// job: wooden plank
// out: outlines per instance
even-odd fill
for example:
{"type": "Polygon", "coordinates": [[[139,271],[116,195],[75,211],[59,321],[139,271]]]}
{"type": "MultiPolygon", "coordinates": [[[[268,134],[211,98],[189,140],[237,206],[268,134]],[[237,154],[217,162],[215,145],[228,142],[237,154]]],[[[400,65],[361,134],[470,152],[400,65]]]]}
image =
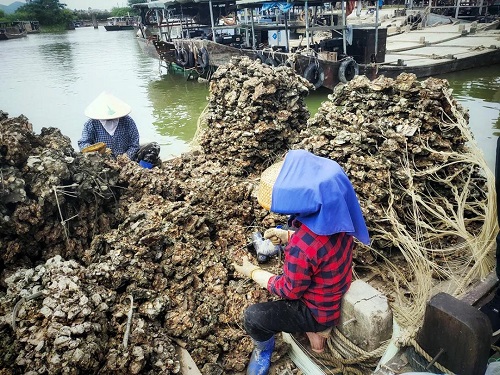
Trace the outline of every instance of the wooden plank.
{"type": "Polygon", "coordinates": [[[479,282],[468,292],[460,298],[462,301],[467,303],[471,305],[475,305],[482,299],[493,291],[498,285],[499,281],[496,275],[496,269],[494,269],[484,280],[479,282]]]}

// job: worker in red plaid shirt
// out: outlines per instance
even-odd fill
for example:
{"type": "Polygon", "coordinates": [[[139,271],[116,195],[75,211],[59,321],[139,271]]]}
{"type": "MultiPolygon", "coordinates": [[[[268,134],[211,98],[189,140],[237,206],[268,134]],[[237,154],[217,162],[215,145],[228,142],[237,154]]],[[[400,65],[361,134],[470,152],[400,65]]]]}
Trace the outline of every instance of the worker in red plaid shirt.
{"type": "Polygon", "coordinates": [[[242,266],[234,262],[235,269],[282,299],[276,301],[254,304],[245,311],[245,328],[255,344],[247,371],[248,375],[268,375],[274,344],[274,334],[281,332],[302,332],[307,334],[313,351],[322,352],[331,328],[338,323],[340,316],[341,299],[350,286],[352,277],[352,252],[355,237],[364,244],[369,244],[369,236],[359,203],[351,183],[342,169],[335,161],[317,156],[304,150],[293,150],[288,152],[284,160],[270,167],[262,174],[258,194],[258,201],[265,208],[273,212],[290,215],[289,229],[269,228],[263,235],[275,244],[286,244],[283,271],[282,275],[274,275],[253,264],[244,256],[242,266]]]}

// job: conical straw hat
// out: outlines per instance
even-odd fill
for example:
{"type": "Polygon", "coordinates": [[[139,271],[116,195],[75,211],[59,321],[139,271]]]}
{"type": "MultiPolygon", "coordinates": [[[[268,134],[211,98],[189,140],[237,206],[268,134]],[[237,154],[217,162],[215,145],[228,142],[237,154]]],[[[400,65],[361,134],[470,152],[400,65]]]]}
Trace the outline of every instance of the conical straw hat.
{"type": "Polygon", "coordinates": [[[119,118],[125,116],[131,112],[131,107],[127,104],[121,100],[110,94],[106,92],[102,92],[85,110],[85,115],[92,119],[107,120],[119,118]]]}
{"type": "Polygon", "coordinates": [[[278,177],[284,162],[284,160],[274,164],[269,167],[263,171],[258,188],[257,195],[257,199],[260,205],[267,210],[271,210],[272,198],[272,193],[273,187],[278,177]]]}

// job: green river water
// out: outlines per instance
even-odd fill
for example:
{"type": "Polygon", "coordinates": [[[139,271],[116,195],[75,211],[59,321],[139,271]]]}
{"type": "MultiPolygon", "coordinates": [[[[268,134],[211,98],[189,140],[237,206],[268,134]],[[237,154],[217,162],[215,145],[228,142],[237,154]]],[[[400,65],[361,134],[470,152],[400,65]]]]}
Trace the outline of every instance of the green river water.
{"type": "MultiPolygon", "coordinates": [[[[69,136],[75,149],[85,120],[84,109],[101,91],[109,91],[132,106],[131,115],[138,124],[142,142],[157,141],[162,147],[161,156],[164,160],[188,150],[189,144],[195,133],[199,115],[207,104],[208,85],[189,80],[181,74],[173,74],[159,67],[158,61],[147,56],[142,52],[136,40],[134,31],[106,32],[103,27],[96,29],[86,27],[58,34],[33,34],[25,38],[0,42],[0,109],[14,117],[23,114],[32,122],[35,133],[39,133],[42,127],[58,127],[64,135],[69,136]]],[[[470,126],[489,165],[493,168],[497,132],[500,127],[500,70],[498,65],[440,76],[448,79],[456,97],[471,112],[470,126]]],[[[314,115],[323,100],[327,100],[328,90],[321,90],[313,93],[306,99],[310,112],[314,115]]]]}

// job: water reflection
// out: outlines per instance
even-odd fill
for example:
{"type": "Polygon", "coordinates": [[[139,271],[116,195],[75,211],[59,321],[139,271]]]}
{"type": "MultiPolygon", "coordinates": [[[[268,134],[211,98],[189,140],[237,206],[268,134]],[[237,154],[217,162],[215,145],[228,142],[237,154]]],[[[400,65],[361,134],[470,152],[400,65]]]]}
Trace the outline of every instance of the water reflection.
{"type": "Polygon", "coordinates": [[[159,80],[151,81],[148,86],[148,96],[153,108],[153,124],[159,134],[177,137],[186,142],[190,142],[195,134],[199,116],[207,104],[208,86],[194,81],[188,81],[182,74],[168,74],[162,75],[159,80]]]}
{"type": "MultiPolygon", "coordinates": [[[[196,81],[188,81],[185,75],[160,70],[158,61],[145,55],[137,43],[134,31],[108,32],[103,29],[79,28],[72,31],[56,34],[34,34],[27,37],[5,42],[0,46],[0,59],[2,66],[0,73],[0,109],[9,113],[13,117],[23,114],[32,122],[35,132],[39,133],[42,127],[54,126],[60,129],[63,134],[69,136],[75,149],[85,120],[84,109],[100,92],[106,90],[121,98],[132,107],[131,115],[138,125],[142,142],[157,141],[162,145],[161,158],[166,159],[189,150],[189,144],[196,131],[198,118],[207,104],[208,86],[196,81]]],[[[472,129],[491,166],[494,157],[496,137],[492,134],[494,128],[500,129],[500,79],[497,65],[489,68],[473,69],[445,76],[454,90],[454,95],[470,112],[472,129]]],[[[311,93],[305,100],[312,117],[331,91],[320,90],[311,93]]]]}
{"type": "Polygon", "coordinates": [[[447,74],[440,77],[447,79],[453,91],[453,95],[464,107],[468,109],[470,117],[469,125],[479,147],[482,151],[486,161],[490,169],[494,170],[495,166],[496,142],[496,137],[500,135],[500,79],[498,65],[494,65],[489,67],[483,67],[479,69],[473,69],[447,74]]]}

